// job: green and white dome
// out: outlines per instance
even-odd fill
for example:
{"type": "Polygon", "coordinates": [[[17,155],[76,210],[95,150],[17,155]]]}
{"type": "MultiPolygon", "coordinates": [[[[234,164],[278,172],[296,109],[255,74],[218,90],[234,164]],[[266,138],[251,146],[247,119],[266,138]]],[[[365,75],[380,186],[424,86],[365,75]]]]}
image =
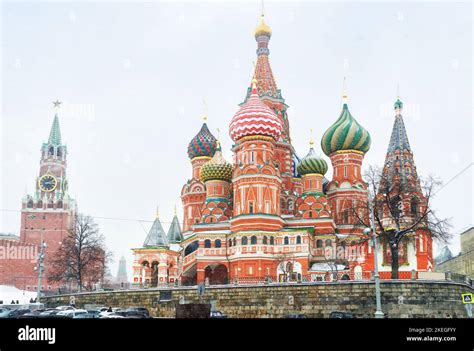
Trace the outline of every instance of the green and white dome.
{"type": "Polygon", "coordinates": [[[327,172],[328,166],[325,160],[321,156],[317,155],[313,147],[311,146],[309,151],[307,155],[301,160],[297,167],[298,172],[302,175],[313,174],[319,174],[323,175],[327,172]]]}
{"type": "Polygon", "coordinates": [[[331,126],[327,130],[324,134],[321,141],[321,146],[324,153],[328,156],[337,151],[348,150],[353,150],[365,153],[370,149],[371,141],[370,135],[366,129],[359,124],[349,111],[347,103],[344,103],[342,112],[336,122],[331,126]]]}

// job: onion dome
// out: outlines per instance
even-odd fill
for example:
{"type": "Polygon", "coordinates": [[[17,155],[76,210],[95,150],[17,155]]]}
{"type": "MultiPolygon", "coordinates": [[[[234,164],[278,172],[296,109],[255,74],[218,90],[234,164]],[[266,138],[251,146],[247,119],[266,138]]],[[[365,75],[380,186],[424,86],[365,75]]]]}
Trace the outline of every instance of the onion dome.
{"type": "Polygon", "coordinates": [[[301,161],[298,165],[297,170],[301,175],[312,174],[319,174],[323,175],[328,171],[328,166],[325,160],[321,156],[317,155],[313,147],[315,141],[311,140],[310,143],[310,149],[308,153],[301,161]]]}
{"type": "Polygon", "coordinates": [[[203,124],[199,132],[190,142],[188,146],[188,155],[190,159],[197,157],[212,157],[216,151],[217,145],[216,147],[217,140],[212,134],[209,130],[206,123],[203,124]]]}
{"type": "Polygon", "coordinates": [[[232,177],[233,169],[232,165],[225,160],[222,154],[221,149],[219,142],[217,142],[218,146],[216,151],[212,159],[203,165],[200,170],[200,178],[203,183],[210,180],[223,180],[231,183],[232,177]]]}
{"type": "Polygon", "coordinates": [[[266,36],[271,37],[272,32],[270,27],[268,26],[264,20],[264,15],[262,14],[260,18],[260,21],[258,25],[255,30],[255,38],[256,38],[263,35],[266,36]]]}
{"type": "Polygon", "coordinates": [[[270,136],[276,140],[279,140],[283,130],[283,125],[281,121],[273,111],[259,99],[256,86],[257,82],[254,78],[252,82],[252,93],[245,103],[242,104],[239,110],[232,119],[229,128],[229,133],[231,138],[236,142],[243,137],[247,136],[256,135],[270,136]]]}
{"type": "Polygon", "coordinates": [[[337,151],[346,150],[353,150],[365,153],[370,149],[371,140],[370,135],[366,129],[359,124],[349,111],[347,103],[347,96],[343,95],[344,100],[343,109],[339,117],[335,123],[327,129],[322,138],[321,145],[323,152],[328,156],[337,151]]]}

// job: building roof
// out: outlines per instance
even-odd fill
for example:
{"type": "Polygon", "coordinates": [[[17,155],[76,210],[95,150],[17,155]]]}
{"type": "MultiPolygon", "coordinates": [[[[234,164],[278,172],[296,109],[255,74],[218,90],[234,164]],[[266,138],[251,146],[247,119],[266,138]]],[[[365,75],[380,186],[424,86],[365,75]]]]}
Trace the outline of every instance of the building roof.
{"type": "Polygon", "coordinates": [[[169,245],[167,238],[167,237],[164,231],[161,223],[158,217],[157,216],[147,236],[143,245],[145,247],[168,247],[169,245]]]}
{"type": "Polygon", "coordinates": [[[435,258],[435,261],[438,265],[439,264],[448,260],[449,260],[454,257],[454,256],[448,246],[444,246],[441,250],[440,254],[435,258]]]}
{"type": "Polygon", "coordinates": [[[169,243],[179,243],[184,240],[183,239],[178,219],[176,214],[175,214],[172,221],[171,225],[168,231],[167,238],[169,243]]]}
{"type": "Polygon", "coordinates": [[[406,151],[411,151],[411,149],[408,138],[402,115],[398,114],[395,118],[394,124],[392,130],[390,141],[387,152],[391,153],[397,150],[403,151],[408,150],[406,151]]]}
{"type": "Polygon", "coordinates": [[[58,115],[56,114],[53,121],[48,140],[48,144],[57,145],[61,145],[61,135],[58,115]]]}

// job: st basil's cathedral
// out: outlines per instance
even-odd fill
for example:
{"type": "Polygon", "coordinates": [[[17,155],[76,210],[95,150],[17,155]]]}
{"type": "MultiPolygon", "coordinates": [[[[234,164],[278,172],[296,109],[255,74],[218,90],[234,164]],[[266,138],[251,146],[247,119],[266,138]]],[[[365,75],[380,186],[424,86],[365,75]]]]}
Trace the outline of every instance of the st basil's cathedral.
{"type": "MultiPolygon", "coordinates": [[[[299,159],[291,143],[288,107],[275,81],[269,61],[269,43],[272,32],[262,16],[255,32],[257,47],[257,58],[254,74],[244,100],[229,123],[229,135],[232,140],[233,159],[230,163],[223,157],[220,141],[212,134],[206,121],[187,147],[192,169],[191,177],[184,185],[181,191],[183,210],[182,229],[175,212],[169,231],[165,233],[158,214],[141,248],[134,248],[133,281],[134,286],[156,286],[160,284],[192,285],[205,282],[210,284],[249,283],[268,281],[330,281],[336,279],[370,279],[374,270],[374,251],[366,240],[362,240],[364,227],[354,218],[353,209],[355,204],[368,203],[368,189],[361,170],[365,154],[370,150],[371,142],[370,134],[350,112],[346,93],[338,119],[325,131],[321,140],[321,150],[329,159],[333,169],[332,179],[324,178],[329,164],[316,148],[313,139],[305,157],[299,159]],[[328,256],[328,252],[336,253],[342,247],[343,257],[328,256]]],[[[402,116],[403,103],[398,98],[395,104],[395,120],[385,162],[384,171],[396,168],[417,185],[419,181],[402,116]]],[[[399,257],[401,278],[409,278],[413,272],[433,270],[432,239],[428,232],[418,231],[402,244],[399,257]]],[[[390,277],[390,255],[385,243],[381,243],[379,255],[379,271],[382,279],[390,277]]],[[[423,202],[421,193],[415,206],[423,202]]]]}

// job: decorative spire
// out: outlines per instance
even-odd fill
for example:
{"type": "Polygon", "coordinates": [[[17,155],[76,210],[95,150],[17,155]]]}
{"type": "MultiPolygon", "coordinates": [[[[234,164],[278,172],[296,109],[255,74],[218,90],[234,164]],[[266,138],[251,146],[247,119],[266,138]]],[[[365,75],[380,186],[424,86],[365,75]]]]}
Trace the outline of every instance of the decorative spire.
{"type": "Polygon", "coordinates": [[[159,219],[157,213],[157,216],[147,236],[143,245],[145,247],[167,247],[169,246],[168,242],[167,237],[164,231],[161,223],[159,219]]]}
{"type": "Polygon", "coordinates": [[[203,123],[207,123],[208,117],[208,107],[207,103],[205,99],[203,99],[204,109],[204,116],[203,114],[202,119],[203,123]]]}
{"type": "Polygon", "coordinates": [[[158,219],[159,219],[159,208],[157,205],[156,210],[155,218],[158,219]]]}
{"type": "Polygon", "coordinates": [[[343,104],[346,105],[347,105],[348,99],[347,88],[346,77],[344,77],[343,82],[343,91],[342,96],[343,104]]]}
{"type": "Polygon", "coordinates": [[[61,145],[61,136],[59,123],[58,112],[60,108],[61,102],[57,100],[53,102],[53,103],[55,111],[55,117],[54,117],[48,140],[48,144],[57,145],[61,145]]]}
{"type": "MultiPolygon", "coordinates": [[[[387,153],[391,153],[397,150],[404,151],[411,151],[411,149],[408,138],[402,115],[397,113],[393,126],[390,141],[387,153]]],[[[396,104],[400,100],[397,100],[396,104]]]]}
{"type": "Polygon", "coordinates": [[[313,129],[310,129],[310,139],[309,144],[311,149],[312,148],[314,147],[314,142],[315,144],[313,136],[313,129]]]}
{"type": "Polygon", "coordinates": [[[167,239],[169,243],[176,244],[180,243],[183,239],[178,219],[176,213],[175,213],[167,235],[167,239]]]}

